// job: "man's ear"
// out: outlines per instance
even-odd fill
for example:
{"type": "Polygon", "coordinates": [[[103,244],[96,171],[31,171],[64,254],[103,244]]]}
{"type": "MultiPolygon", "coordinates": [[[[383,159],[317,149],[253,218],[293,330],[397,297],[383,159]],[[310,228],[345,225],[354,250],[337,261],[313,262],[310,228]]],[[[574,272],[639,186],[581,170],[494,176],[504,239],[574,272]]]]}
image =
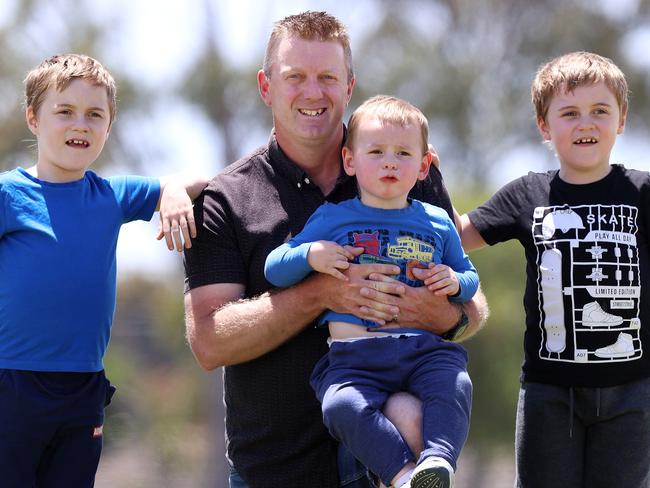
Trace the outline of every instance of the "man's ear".
{"type": "Polygon", "coordinates": [[[347,84],[347,101],[346,105],[349,104],[352,94],[354,87],[356,83],[356,78],[352,78],[347,84]]]}
{"type": "Polygon", "coordinates": [[[347,175],[351,176],[355,176],[355,169],[353,159],[353,151],[345,145],[342,149],[343,166],[345,171],[347,175]]]}
{"type": "Polygon", "coordinates": [[[550,141],[551,139],[550,128],[549,128],[547,123],[544,118],[538,118],[537,120],[537,124],[538,130],[540,134],[545,141],[550,141]]]}
{"type": "Polygon", "coordinates": [[[32,133],[36,136],[38,135],[38,122],[36,114],[34,111],[32,105],[26,108],[25,114],[26,120],[28,127],[32,133]]]}
{"type": "Polygon", "coordinates": [[[271,107],[270,87],[269,78],[265,74],[263,70],[259,70],[257,76],[258,86],[261,98],[267,106],[271,107]]]}

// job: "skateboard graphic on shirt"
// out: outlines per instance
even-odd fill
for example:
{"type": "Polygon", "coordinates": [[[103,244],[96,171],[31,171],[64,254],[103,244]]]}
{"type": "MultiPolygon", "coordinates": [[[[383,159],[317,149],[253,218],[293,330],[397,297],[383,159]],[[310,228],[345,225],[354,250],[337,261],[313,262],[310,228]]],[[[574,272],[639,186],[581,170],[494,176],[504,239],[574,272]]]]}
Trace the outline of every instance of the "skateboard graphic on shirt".
{"type": "Polygon", "coordinates": [[[635,360],[642,355],[642,345],[639,336],[641,324],[639,317],[640,283],[638,253],[636,239],[638,209],[624,205],[584,205],[572,207],[568,206],[538,207],[534,210],[532,232],[537,254],[541,342],[539,352],[540,358],[547,360],[588,363],[635,360]]]}

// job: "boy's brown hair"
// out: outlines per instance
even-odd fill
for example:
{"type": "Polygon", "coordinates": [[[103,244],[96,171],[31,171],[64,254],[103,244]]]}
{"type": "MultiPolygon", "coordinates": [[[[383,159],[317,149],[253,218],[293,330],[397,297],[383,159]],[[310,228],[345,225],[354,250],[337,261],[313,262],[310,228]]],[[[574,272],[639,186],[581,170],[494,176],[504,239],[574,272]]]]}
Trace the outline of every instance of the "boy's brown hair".
{"type": "Polygon", "coordinates": [[[422,112],[416,107],[404,100],[395,97],[383,95],[377,95],[367,100],[353,112],[348,123],[348,133],[345,146],[352,149],[360,120],[365,117],[370,117],[378,119],[383,124],[392,124],[404,127],[410,125],[420,128],[422,140],[422,155],[428,151],[428,121],[422,112]]]}
{"type": "Polygon", "coordinates": [[[555,58],[541,66],[536,75],[531,88],[531,95],[536,114],[536,120],[545,120],[552,97],[562,92],[571,92],[577,87],[594,84],[602,81],[613,93],[619,105],[621,116],[626,116],[628,105],[628,87],[624,74],[612,60],[590,52],[579,51],[563,55],[555,58]]]}
{"type": "Polygon", "coordinates": [[[25,85],[25,107],[31,107],[36,115],[49,88],[53,87],[59,92],[63,90],[75,79],[82,79],[94,85],[105,88],[107,93],[110,116],[110,125],[114,121],[116,114],[116,84],[111,74],[96,60],[86,55],[80,54],[65,54],[53,56],[44,61],[28,73],[24,81],[25,85]]]}
{"type": "Polygon", "coordinates": [[[305,40],[314,41],[334,41],[342,44],[348,75],[348,83],[354,78],[352,59],[349,36],[346,27],[335,17],[325,12],[306,11],[296,15],[288,16],[274,23],[272,31],[266,49],[263,65],[263,70],[266,77],[270,79],[272,64],[280,41],[285,38],[295,37],[305,40]]]}

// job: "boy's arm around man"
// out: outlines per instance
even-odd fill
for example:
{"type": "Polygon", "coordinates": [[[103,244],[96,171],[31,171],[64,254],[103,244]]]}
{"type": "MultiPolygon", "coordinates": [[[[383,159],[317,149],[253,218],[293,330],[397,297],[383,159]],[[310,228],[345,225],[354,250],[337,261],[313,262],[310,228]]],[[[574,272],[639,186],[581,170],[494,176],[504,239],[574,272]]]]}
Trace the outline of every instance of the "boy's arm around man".
{"type": "Polygon", "coordinates": [[[166,175],[160,178],[160,194],[156,209],[159,213],[160,219],[160,226],[159,233],[156,238],[160,240],[164,237],[168,249],[182,252],[184,247],[191,248],[191,239],[196,237],[196,228],[193,210],[193,202],[200,194],[207,184],[208,180],[202,176],[185,174],[166,175]]]}

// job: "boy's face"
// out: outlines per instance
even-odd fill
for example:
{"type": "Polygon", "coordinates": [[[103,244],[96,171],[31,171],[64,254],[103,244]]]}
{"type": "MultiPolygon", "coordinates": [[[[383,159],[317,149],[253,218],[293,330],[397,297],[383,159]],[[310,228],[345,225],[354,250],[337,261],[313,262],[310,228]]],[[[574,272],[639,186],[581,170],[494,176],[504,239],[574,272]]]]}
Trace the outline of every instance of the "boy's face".
{"type": "Polygon", "coordinates": [[[362,201],[369,206],[380,208],[405,208],[408,194],[417,181],[427,177],[432,155],[428,152],[422,155],[422,137],[420,129],[414,125],[403,127],[393,124],[382,124],[378,119],[371,117],[363,117],[359,122],[353,143],[354,149],[343,147],[344,168],[347,174],[356,176],[362,201]]]}
{"type": "Polygon", "coordinates": [[[53,87],[49,88],[38,113],[34,113],[32,107],[27,107],[26,116],[28,125],[33,134],[37,137],[38,149],[37,173],[40,179],[53,182],[63,182],[74,181],[82,178],[87,168],[94,162],[101,152],[108,136],[110,124],[109,104],[106,89],[92,84],[82,79],[74,79],[61,93],[53,87]]]}
{"type": "Polygon", "coordinates": [[[285,37],[278,44],[271,68],[272,74],[268,79],[261,70],[258,74],[258,81],[261,95],[264,101],[272,110],[275,129],[280,144],[286,146],[297,143],[310,144],[323,142],[328,143],[342,131],[344,112],[351,95],[355,80],[349,81],[342,44],[334,41],[315,41],[292,37],[285,37]]]}
{"type": "Polygon", "coordinates": [[[572,183],[586,183],[596,181],[609,173],[609,158],[617,135],[623,132],[625,121],[625,114],[621,114],[616,98],[603,81],[595,84],[577,87],[573,92],[561,92],[554,96],[550,103],[546,120],[538,120],[538,127],[544,139],[552,142],[560,162],[560,175],[566,181],[572,183]]]}

